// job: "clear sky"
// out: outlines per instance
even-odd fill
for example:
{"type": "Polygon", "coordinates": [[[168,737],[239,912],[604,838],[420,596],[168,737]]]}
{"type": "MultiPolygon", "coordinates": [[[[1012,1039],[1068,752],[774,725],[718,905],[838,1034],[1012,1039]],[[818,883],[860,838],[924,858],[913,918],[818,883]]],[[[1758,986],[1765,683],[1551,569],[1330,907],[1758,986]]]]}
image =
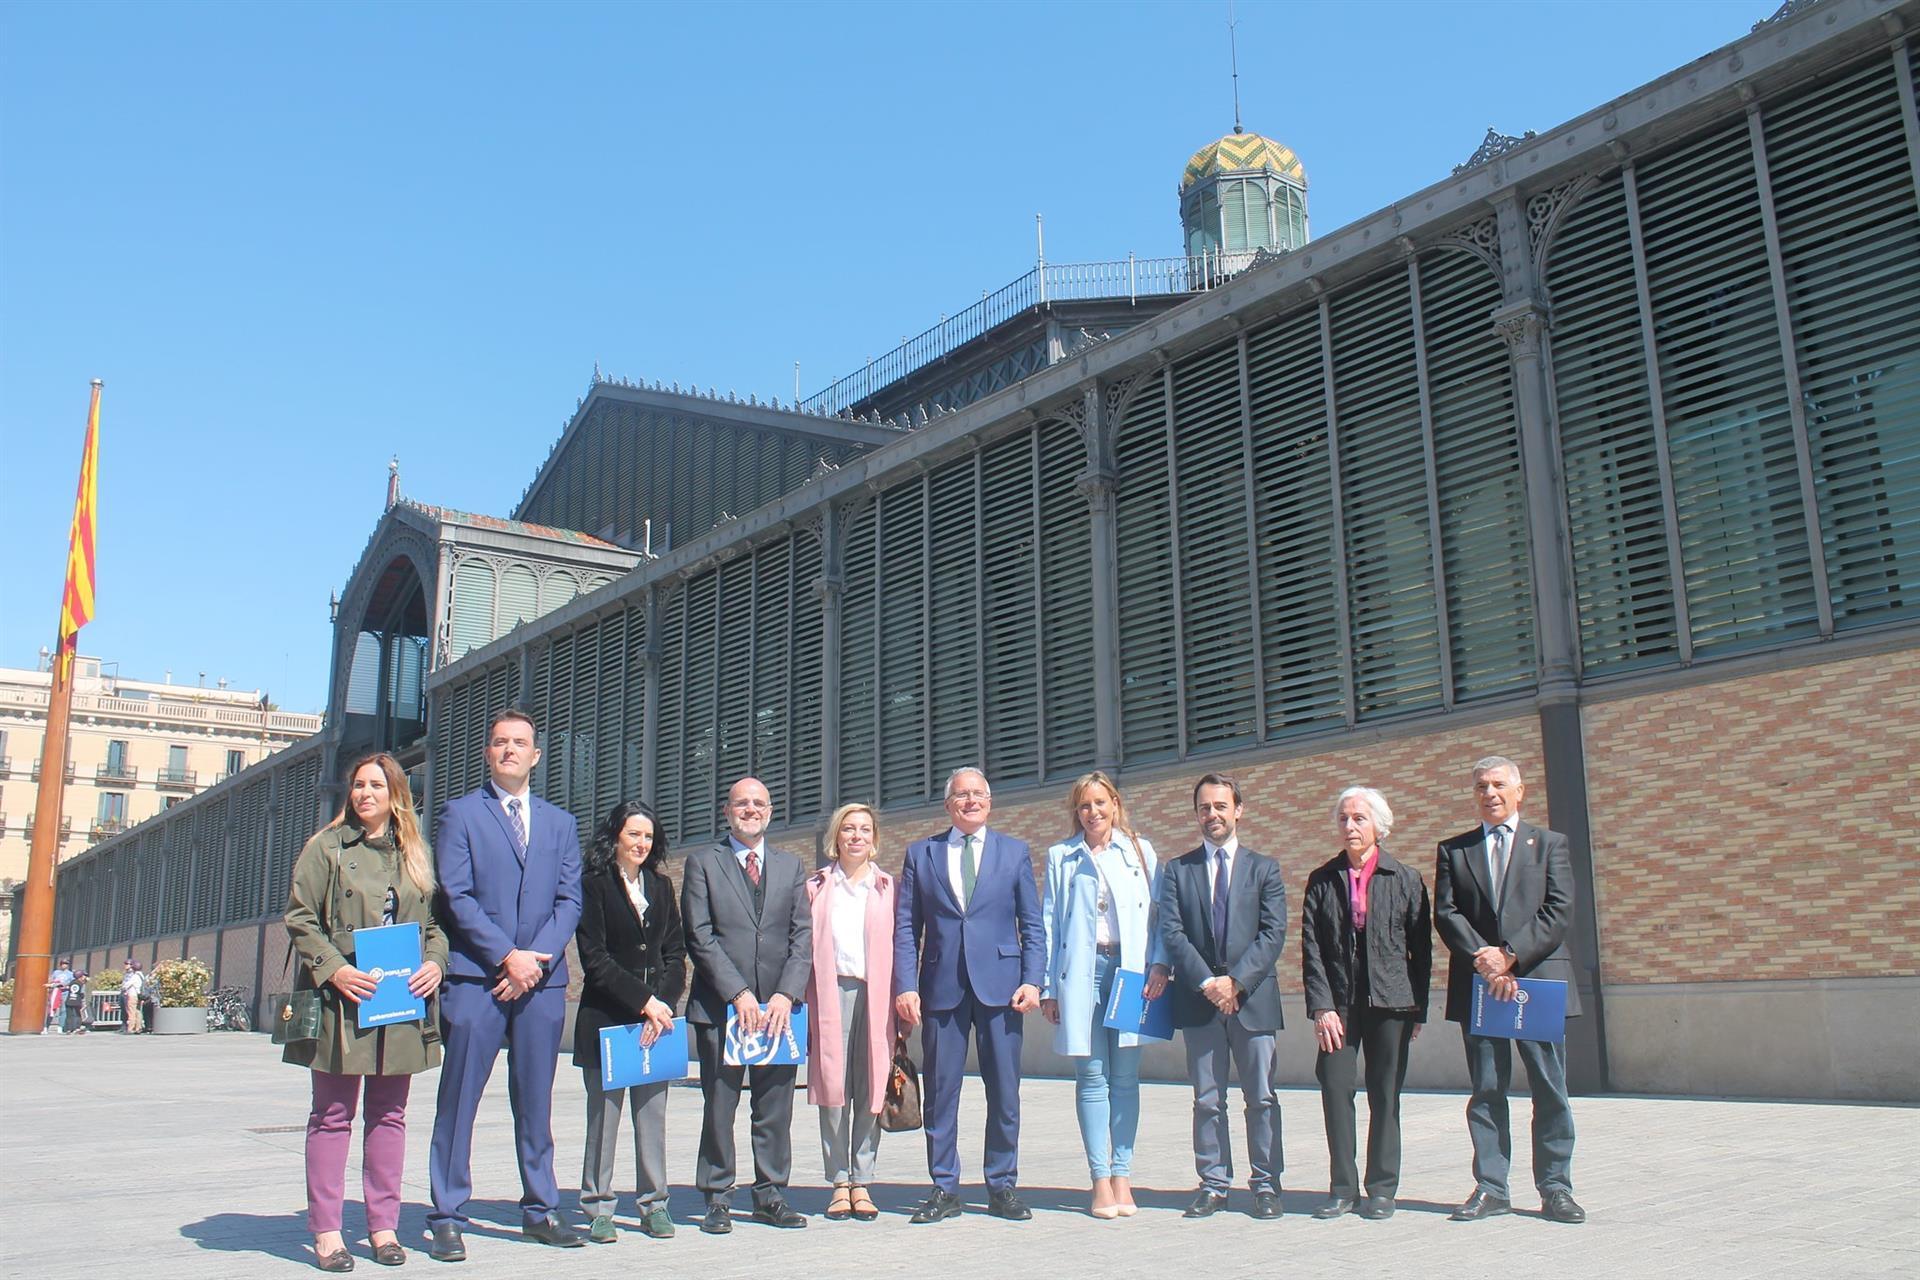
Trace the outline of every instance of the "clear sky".
{"type": "MultiPolygon", "coordinates": [[[[1225,2],[959,4],[23,4],[0,6],[0,665],[27,666],[53,638],[90,377],[104,378],[97,615],[82,643],[130,677],[265,687],[286,708],[318,711],[326,698],[329,593],[342,587],[382,510],[388,456],[398,453],[410,497],[507,515],[585,390],[595,360],[610,374],[791,399],[795,360],[808,394],[1029,268],[1041,212],[1050,262],[1178,254],[1177,182],[1188,154],[1232,128],[1225,2]]],[[[1296,148],[1309,174],[1312,227],[1321,235],[1446,176],[1487,130],[1545,130],[1743,36],[1778,0],[1638,3],[1240,3],[1237,15],[1244,124],[1296,148]]]]}

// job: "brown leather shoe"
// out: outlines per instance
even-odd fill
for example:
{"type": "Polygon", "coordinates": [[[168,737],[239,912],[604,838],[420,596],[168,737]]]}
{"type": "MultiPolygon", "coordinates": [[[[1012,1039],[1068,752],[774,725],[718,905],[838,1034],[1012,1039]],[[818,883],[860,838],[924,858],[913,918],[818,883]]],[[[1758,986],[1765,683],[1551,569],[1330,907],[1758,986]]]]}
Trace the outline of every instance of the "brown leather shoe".
{"type": "Polygon", "coordinates": [[[354,1258],[344,1247],[325,1254],[316,1254],[315,1266],[323,1272],[338,1273],[351,1272],[354,1268],[354,1258]]]}
{"type": "Polygon", "coordinates": [[[390,1267],[403,1265],[407,1259],[406,1250],[395,1241],[373,1246],[373,1257],[377,1264],[390,1267]]]}

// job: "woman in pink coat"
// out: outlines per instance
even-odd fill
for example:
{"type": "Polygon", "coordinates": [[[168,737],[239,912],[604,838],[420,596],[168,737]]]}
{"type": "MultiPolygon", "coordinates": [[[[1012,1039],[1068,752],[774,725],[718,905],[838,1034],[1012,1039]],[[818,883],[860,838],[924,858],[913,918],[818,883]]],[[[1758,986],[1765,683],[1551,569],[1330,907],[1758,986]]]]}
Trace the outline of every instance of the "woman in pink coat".
{"type": "Polygon", "coordinates": [[[829,821],[832,863],[807,880],[813,924],[813,966],[806,998],[809,1010],[808,1094],[819,1110],[825,1176],[834,1187],[826,1218],[872,1221],[879,1215],[868,1189],[873,1179],[896,1026],[892,998],[894,880],[872,863],[877,844],[877,816],[870,806],[856,803],[839,806],[829,821]]]}

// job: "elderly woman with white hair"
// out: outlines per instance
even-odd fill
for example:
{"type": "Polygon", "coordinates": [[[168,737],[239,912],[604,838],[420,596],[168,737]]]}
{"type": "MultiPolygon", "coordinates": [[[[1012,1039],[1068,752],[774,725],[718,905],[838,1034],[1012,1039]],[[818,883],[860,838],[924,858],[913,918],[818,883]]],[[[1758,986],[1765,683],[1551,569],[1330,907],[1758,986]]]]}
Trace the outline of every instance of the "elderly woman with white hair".
{"type": "Polygon", "coordinates": [[[1341,852],[1315,870],[1308,879],[1301,915],[1303,984],[1318,1047],[1316,1076],[1320,1083],[1330,1161],[1330,1198],[1312,1216],[1328,1220],[1356,1210],[1364,1219],[1385,1219],[1394,1213],[1401,1153],[1399,1108],[1409,1046],[1427,1012],[1431,963],[1431,911],[1427,887],[1419,873],[1392,857],[1382,845],[1394,822],[1386,799],[1373,788],[1353,786],[1341,791],[1332,812],[1341,852]],[[1367,1166],[1363,1185],[1356,1171],[1355,1059],[1363,1049],[1369,1110],[1367,1166]]]}

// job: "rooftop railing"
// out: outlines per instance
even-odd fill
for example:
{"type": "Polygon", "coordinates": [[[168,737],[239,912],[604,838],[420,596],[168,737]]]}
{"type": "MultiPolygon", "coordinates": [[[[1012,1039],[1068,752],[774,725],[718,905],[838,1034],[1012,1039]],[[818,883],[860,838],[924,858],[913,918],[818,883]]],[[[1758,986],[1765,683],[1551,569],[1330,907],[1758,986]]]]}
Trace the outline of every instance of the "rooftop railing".
{"type": "Polygon", "coordinates": [[[1210,257],[1137,258],[1132,255],[1123,260],[1069,264],[1040,264],[997,291],[984,293],[979,301],[883,354],[868,361],[864,368],[846,376],[801,402],[803,410],[836,415],[868,399],[890,385],[943,358],[958,347],[1026,311],[1059,301],[1136,299],[1143,296],[1166,296],[1203,291],[1221,279],[1221,264],[1210,257]]]}

